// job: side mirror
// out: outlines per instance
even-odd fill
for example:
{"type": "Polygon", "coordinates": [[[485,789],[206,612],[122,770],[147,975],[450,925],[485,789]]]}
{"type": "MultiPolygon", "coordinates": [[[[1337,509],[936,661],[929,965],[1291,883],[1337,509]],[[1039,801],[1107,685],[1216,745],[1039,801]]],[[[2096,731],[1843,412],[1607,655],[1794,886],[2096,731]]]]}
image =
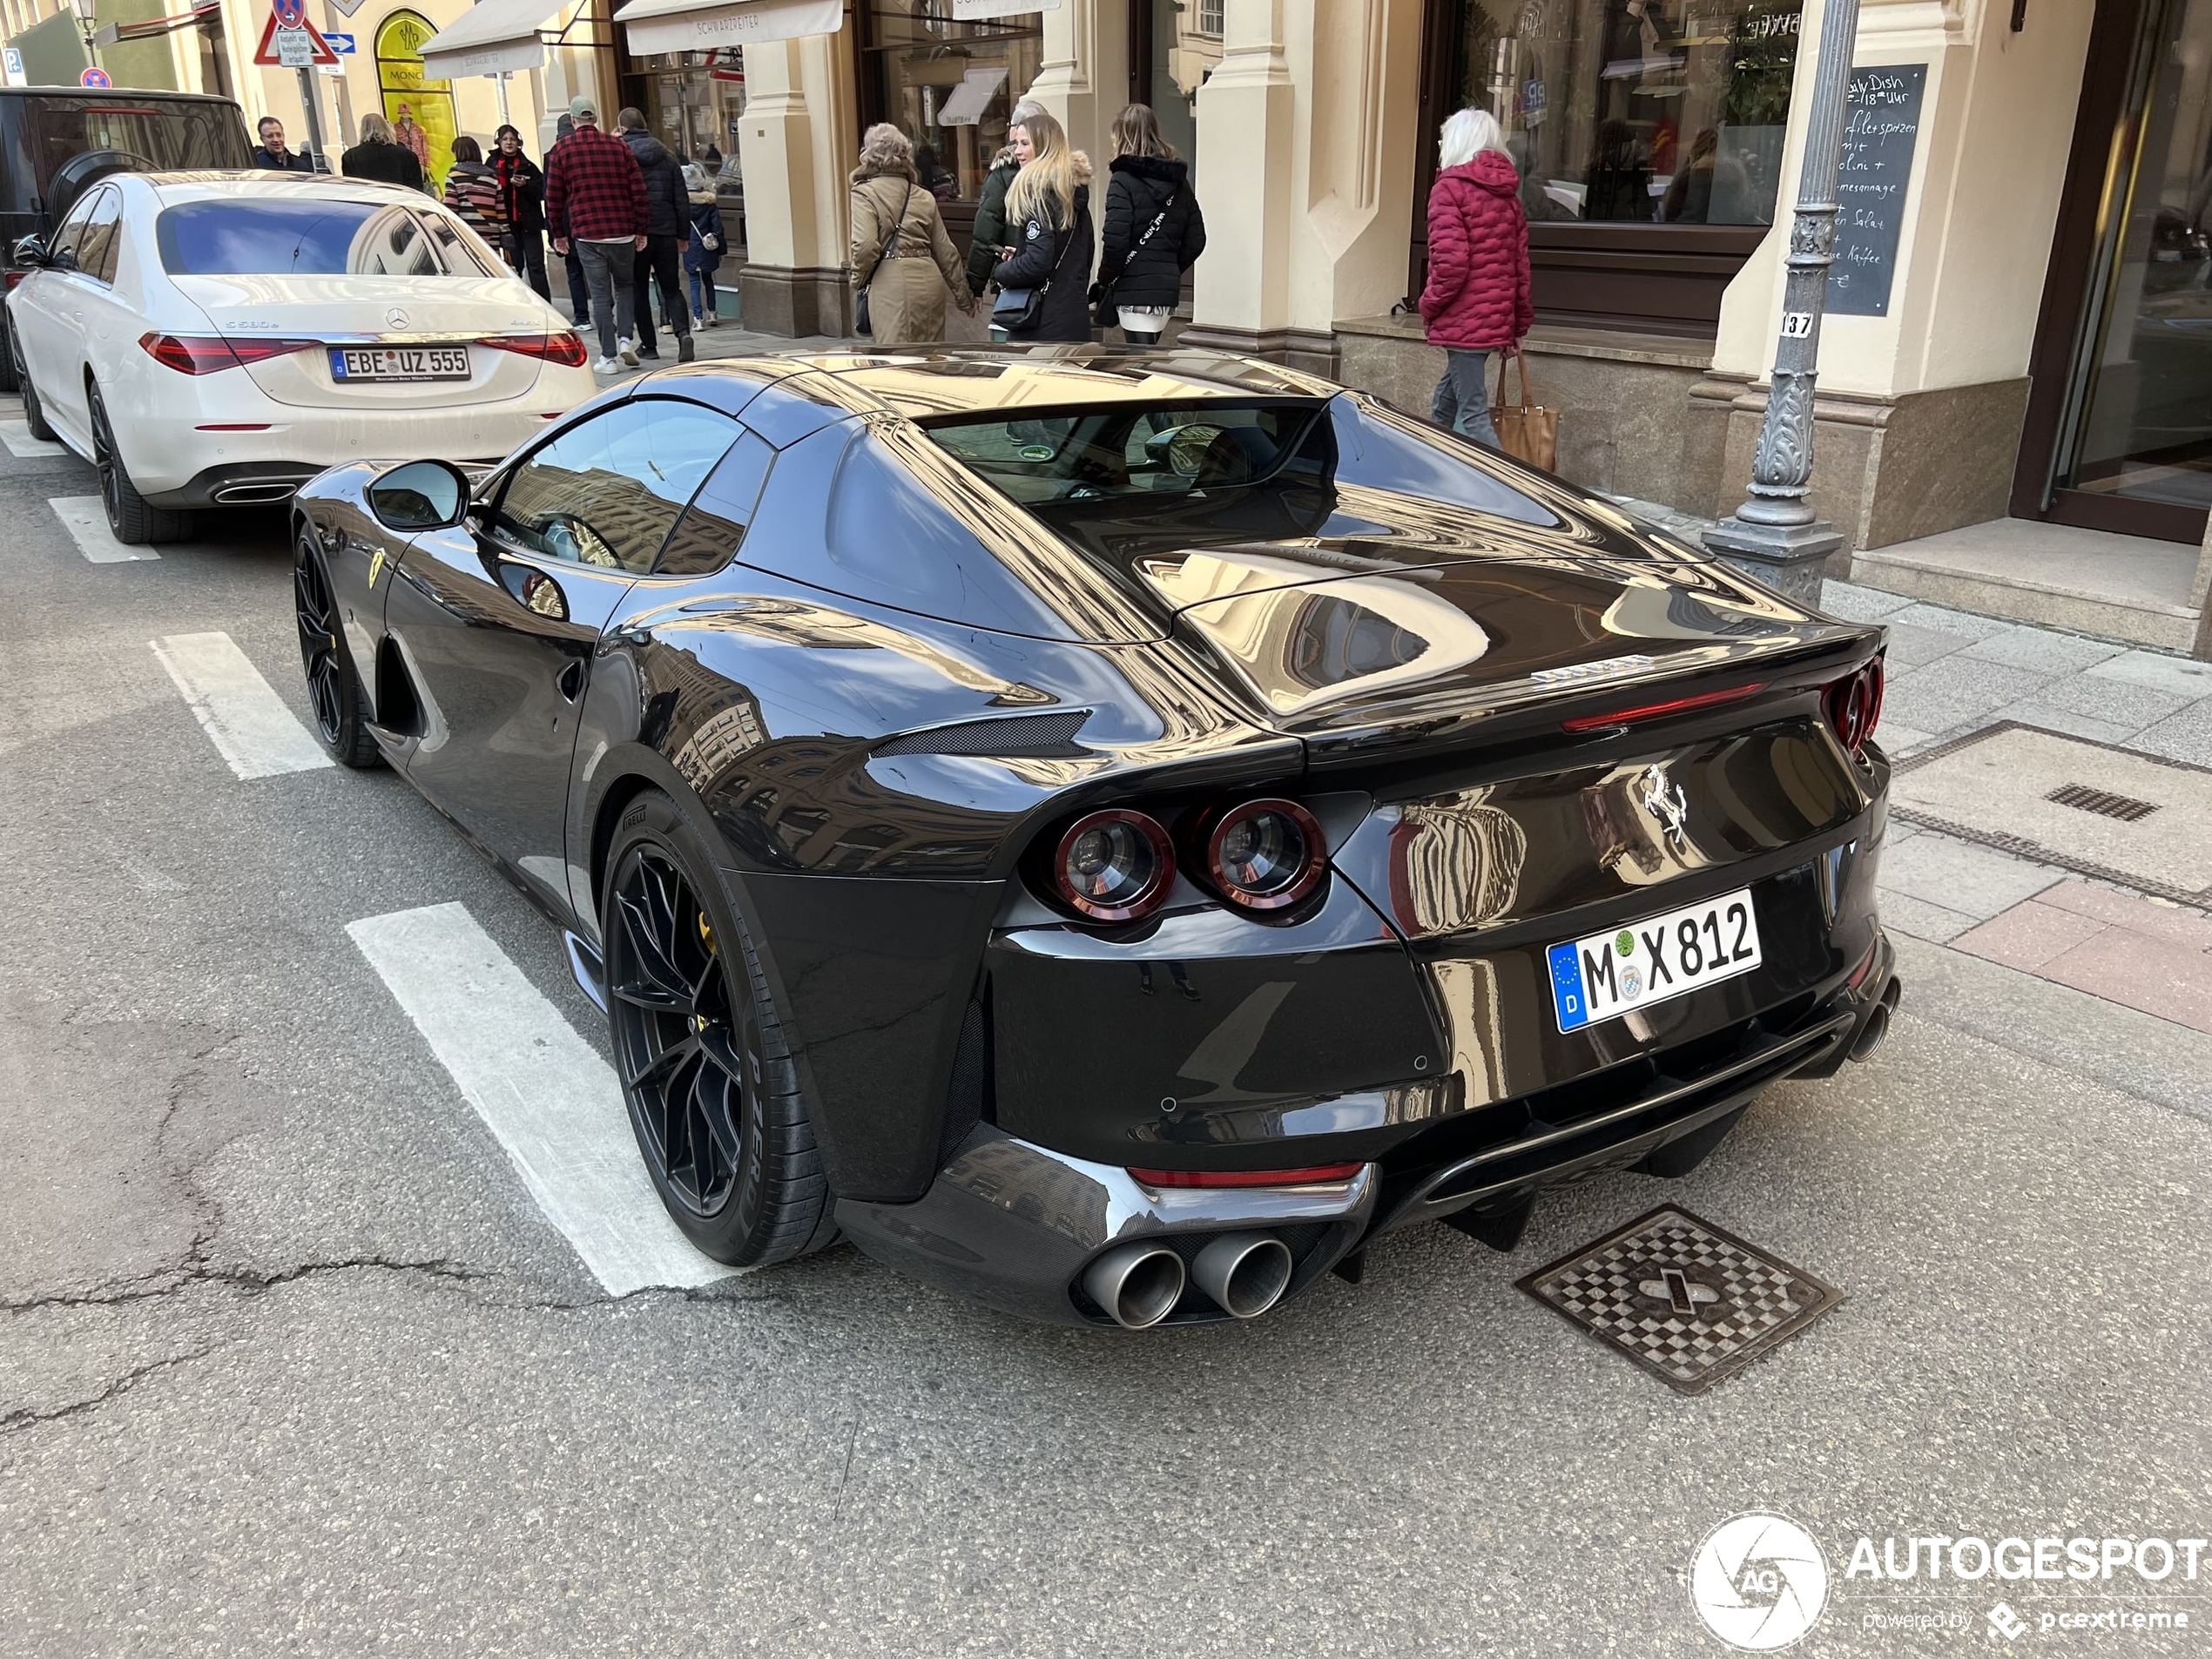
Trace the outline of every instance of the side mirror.
{"type": "Polygon", "coordinates": [[[44,237],[33,233],[19,239],[14,246],[11,257],[15,266],[29,268],[44,268],[50,262],[44,237]]]}
{"type": "Polygon", "coordinates": [[[461,469],[448,461],[433,459],[408,462],[383,474],[366,489],[366,500],[375,518],[388,529],[407,532],[448,528],[461,523],[469,507],[471,494],[469,480],[461,469]]]}

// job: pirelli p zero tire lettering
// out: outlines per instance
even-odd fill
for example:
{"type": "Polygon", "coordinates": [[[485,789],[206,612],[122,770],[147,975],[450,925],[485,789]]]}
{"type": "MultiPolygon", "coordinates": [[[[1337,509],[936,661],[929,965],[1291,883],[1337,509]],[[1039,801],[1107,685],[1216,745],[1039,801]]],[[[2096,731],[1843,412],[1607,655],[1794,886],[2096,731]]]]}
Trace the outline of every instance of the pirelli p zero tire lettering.
{"type": "Polygon", "coordinates": [[[795,1067],[749,934],[703,841],[667,795],[649,790],[626,806],[610,847],[602,917],[611,1040],[626,1103],[649,1172],[671,1216],[703,1253],[732,1264],[752,1267],[789,1259],[823,1247],[835,1237],[828,1190],[795,1067]]]}

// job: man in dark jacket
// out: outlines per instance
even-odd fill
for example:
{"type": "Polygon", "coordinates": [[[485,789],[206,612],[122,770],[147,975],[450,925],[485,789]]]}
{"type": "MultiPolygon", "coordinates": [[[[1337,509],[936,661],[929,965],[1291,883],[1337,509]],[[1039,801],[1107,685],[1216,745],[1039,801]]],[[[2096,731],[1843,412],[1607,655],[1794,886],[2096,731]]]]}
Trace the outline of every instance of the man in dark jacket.
{"type": "Polygon", "coordinates": [[[292,152],[287,147],[284,129],[280,121],[273,117],[264,117],[258,125],[260,143],[252,153],[253,166],[258,169],[312,173],[314,170],[313,158],[304,152],[292,152]]]}
{"type": "Polygon", "coordinates": [[[565,255],[573,245],[581,255],[602,354],[594,366],[596,373],[612,374],[624,365],[635,366],[638,354],[630,337],[634,326],[631,253],[647,246],[648,201],[638,164],[626,144],[598,129],[596,98],[581,94],[570,102],[574,131],[549,153],[546,182],[546,210],[555,252],[565,255]]]}
{"type": "Polygon", "coordinates": [[[651,300],[651,284],[658,280],[664,314],[677,337],[678,361],[693,361],[696,348],[691,336],[689,305],[683,288],[681,252],[690,227],[689,199],[679,166],[670,152],[646,131],[644,114],[633,106],[619,111],[620,136],[637,161],[647,196],[647,239],[633,259],[633,308],[637,320],[640,355],[649,361],[658,361],[658,341],[651,300]]]}
{"type": "Polygon", "coordinates": [[[1183,272],[1195,263],[1205,247],[1205,226],[1197,199],[1188,187],[1188,164],[1172,158],[1127,154],[1116,157],[1110,164],[1098,273],[1098,298],[1116,309],[1126,338],[1133,344],[1156,344],[1179,297],[1183,272]]]}

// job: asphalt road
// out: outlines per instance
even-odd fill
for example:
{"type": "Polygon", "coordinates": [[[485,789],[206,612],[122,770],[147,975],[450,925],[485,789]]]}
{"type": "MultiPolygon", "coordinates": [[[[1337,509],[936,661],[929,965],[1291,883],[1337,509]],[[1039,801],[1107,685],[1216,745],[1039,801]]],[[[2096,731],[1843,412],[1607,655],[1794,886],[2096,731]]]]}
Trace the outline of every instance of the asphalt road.
{"type": "Polygon", "coordinates": [[[1554,1199],[1510,1258],[1435,1227],[1384,1240],[1358,1288],[1336,1281],[1253,1325],[1133,1336],[1031,1328],[901,1282],[843,1246],[793,1267],[613,1298],[542,1210],[347,927],[360,920],[457,901],[568,1026],[604,1055],[604,1035],[548,926],[398,777],[319,768],[241,779],[199,723],[149,642],[220,631],[305,720],[281,523],[239,516],[152,562],[90,563],[46,502],[94,489],[73,459],[0,455],[0,1653],[1037,1655],[1718,1654],[1690,1608],[1685,1575],[1701,1538],[1737,1511],[1778,1511],[1821,1541],[1834,1581],[1808,1653],[1952,1653],[2004,1649],[1983,1620],[2000,1592],[2030,1620],[2022,1651],[2198,1652],[2197,1633],[2041,1635],[2034,1615],[2150,1589],[2212,1629],[2212,1584],[1878,1584],[1844,1575],[1854,1536],[2212,1534],[2206,1396],[2212,1291],[2212,1040],[1939,947],[1903,941],[1906,1008],[1886,1049],[1833,1081],[1778,1089],[1703,1170],[1678,1184],[1616,1176],[1554,1199]],[[1671,1200],[1838,1285],[1850,1298],[1806,1334],[1702,1398],[1679,1398],[1517,1291],[1518,1276],[1671,1200]],[[1868,1614],[1958,1611],[1966,1630],[1871,1631],[1868,1614]]]}

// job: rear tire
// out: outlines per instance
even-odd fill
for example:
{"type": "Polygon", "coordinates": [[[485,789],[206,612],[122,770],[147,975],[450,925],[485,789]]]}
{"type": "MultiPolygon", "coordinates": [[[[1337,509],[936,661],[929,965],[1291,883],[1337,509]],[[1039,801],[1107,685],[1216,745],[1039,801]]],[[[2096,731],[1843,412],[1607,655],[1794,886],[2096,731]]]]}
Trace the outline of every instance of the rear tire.
{"type": "Polygon", "coordinates": [[[156,507],[146,502],[132,482],[117,448],[103,399],[97,386],[88,381],[87,392],[96,469],[99,474],[102,497],[110,525],[118,540],[129,546],[170,543],[183,539],[192,522],[189,513],[156,507]]]}
{"type": "Polygon", "coordinates": [[[3,381],[0,381],[0,389],[19,390],[24,407],[26,428],[31,438],[45,442],[57,442],[57,435],[46,418],[34,385],[26,368],[20,362],[19,349],[13,329],[7,329],[8,348],[3,357],[9,371],[3,381]]]}
{"type": "Polygon", "coordinates": [[[340,626],[327,576],[307,536],[302,536],[295,547],[295,610],[306,679],[318,741],[338,764],[354,769],[370,769],[381,763],[381,753],[366,724],[361,684],[340,626]]]}
{"type": "Polygon", "coordinates": [[[27,377],[23,376],[14,347],[14,337],[11,320],[4,315],[4,307],[0,307],[0,332],[7,335],[7,349],[0,352],[0,393],[14,392],[27,385],[27,377]]]}
{"type": "Polygon", "coordinates": [[[610,1030],[618,1076],[649,1175],[678,1227],[709,1258],[739,1266],[769,1265],[822,1249],[837,1237],[831,1197],[795,1067],[752,941],[704,843],[668,795],[647,790],[624,807],[609,853],[602,921],[610,1030]]]}

